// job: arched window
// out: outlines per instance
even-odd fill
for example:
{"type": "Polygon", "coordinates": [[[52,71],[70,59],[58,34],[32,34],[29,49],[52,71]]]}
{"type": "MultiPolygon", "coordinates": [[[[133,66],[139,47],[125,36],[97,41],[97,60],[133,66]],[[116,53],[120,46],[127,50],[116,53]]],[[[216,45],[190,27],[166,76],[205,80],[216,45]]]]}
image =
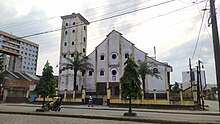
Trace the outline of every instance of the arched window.
{"type": "Polygon", "coordinates": [[[73,25],[75,25],[75,22],[73,22],[73,25]]]}
{"type": "Polygon", "coordinates": [[[100,76],[103,76],[104,74],[104,70],[100,70],[100,76]]]}
{"type": "Polygon", "coordinates": [[[104,60],[104,55],[101,55],[100,58],[100,60],[104,60]]]}
{"type": "Polygon", "coordinates": [[[69,32],[65,31],[65,35],[67,35],[67,33],[69,32]]]}
{"type": "Polygon", "coordinates": [[[68,23],[66,23],[66,26],[68,26],[68,23]]]}
{"type": "Polygon", "coordinates": [[[128,58],[129,56],[129,54],[127,52],[125,55],[125,58],[128,58]]]}

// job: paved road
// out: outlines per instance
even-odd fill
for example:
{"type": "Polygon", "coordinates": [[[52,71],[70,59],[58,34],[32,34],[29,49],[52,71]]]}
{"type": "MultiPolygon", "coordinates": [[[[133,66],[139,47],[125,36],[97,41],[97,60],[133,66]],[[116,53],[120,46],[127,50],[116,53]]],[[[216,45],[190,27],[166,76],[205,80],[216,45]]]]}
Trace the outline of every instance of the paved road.
{"type": "Polygon", "coordinates": [[[209,111],[218,112],[219,110],[219,105],[218,101],[205,100],[205,105],[208,105],[209,107],[209,111]]]}
{"type": "MultiPolygon", "coordinates": [[[[208,111],[184,111],[180,110],[176,111],[166,110],[150,110],[138,109],[134,109],[138,116],[133,118],[136,119],[159,120],[169,121],[170,120],[178,122],[183,122],[188,123],[186,122],[205,123],[212,123],[216,124],[218,123],[220,124],[220,117],[215,113],[210,114],[208,111]]],[[[86,106],[72,106],[68,105],[70,106],[62,106],[66,108],[62,108],[61,112],[43,112],[46,114],[55,114],[64,116],[73,115],[82,115],[86,117],[89,116],[112,117],[115,118],[126,118],[122,115],[127,111],[127,109],[119,108],[121,109],[116,109],[105,107],[99,107],[89,108],[86,106]]],[[[33,106],[25,105],[18,105],[0,104],[0,111],[14,111],[29,112],[36,113],[35,110],[41,106],[31,105],[33,106]]],[[[46,118],[50,118],[52,117],[48,117],[46,118]]]]}
{"type": "Polygon", "coordinates": [[[26,115],[8,114],[0,114],[0,124],[119,124],[117,123],[124,124],[151,124],[149,123],[128,122],[122,121],[104,120],[86,119],[82,118],[74,118],[60,117],[42,116],[30,115],[26,115]]]}

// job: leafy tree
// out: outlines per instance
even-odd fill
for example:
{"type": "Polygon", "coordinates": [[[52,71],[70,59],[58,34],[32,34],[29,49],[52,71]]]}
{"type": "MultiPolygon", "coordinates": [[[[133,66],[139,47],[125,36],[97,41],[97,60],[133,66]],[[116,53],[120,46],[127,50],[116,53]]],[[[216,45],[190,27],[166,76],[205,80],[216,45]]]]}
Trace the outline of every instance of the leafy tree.
{"type": "Polygon", "coordinates": [[[179,93],[180,92],[179,83],[175,82],[172,89],[174,93],[179,93]]]}
{"type": "Polygon", "coordinates": [[[63,66],[66,66],[60,70],[60,73],[65,70],[69,69],[73,69],[74,71],[74,82],[73,89],[74,91],[78,89],[76,89],[76,84],[77,72],[79,71],[83,73],[85,73],[85,71],[89,70],[93,70],[93,66],[92,64],[87,62],[89,59],[87,56],[83,56],[81,52],[80,54],[78,51],[75,51],[73,55],[73,59],[67,58],[65,59],[69,62],[67,63],[62,63],[63,66]]]}
{"type": "Polygon", "coordinates": [[[129,57],[125,63],[126,67],[125,66],[123,75],[120,79],[120,83],[122,91],[122,97],[125,98],[129,97],[129,113],[132,113],[131,106],[131,99],[132,97],[136,98],[141,96],[141,90],[139,77],[138,70],[137,72],[138,67],[133,59],[130,58],[129,57]]]}
{"type": "Polygon", "coordinates": [[[138,73],[140,74],[142,81],[144,95],[144,99],[146,97],[145,84],[146,75],[151,75],[152,77],[155,76],[157,78],[161,78],[159,74],[160,74],[160,73],[157,68],[155,68],[156,65],[155,64],[151,62],[143,61],[139,60],[138,63],[139,67],[138,68],[138,73]]]}
{"type": "Polygon", "coordinates": [[[54,94],[55,90],[55,87],[56,83],[54,79],[53,72],[53,67],[49,65],[51,64],[47,61],[43,69],[42,76],[39,81],[38,83],[37,81],[35,92],[40,95],[43,95],[43,99],[42,108],[44,107],[45,99],[45,97],[49,95],[54,94]]]}
{"type": "Polygon", "coordinates": [[[4,74],[4,54],[0,52],[0,84],[3,84],[4,74]]]}

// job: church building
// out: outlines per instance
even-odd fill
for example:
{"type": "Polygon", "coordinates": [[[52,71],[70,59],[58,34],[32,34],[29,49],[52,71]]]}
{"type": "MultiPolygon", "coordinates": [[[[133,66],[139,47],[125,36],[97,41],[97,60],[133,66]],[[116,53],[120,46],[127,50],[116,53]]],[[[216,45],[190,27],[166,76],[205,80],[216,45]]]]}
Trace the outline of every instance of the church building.
{"type": "MultiPolygon", "coordinates": [[[[133,55],[135,61],[141,60],[142,61],[147,61],[155,63],[156,67],[160,73],[161,78],[160,79],[147,75],[146,76],[145,85],[145,89],[146,93],[150,94],[155,91],[158,93],[164,94],[166,95],[169,89],[170,79],[170,72],[172,72],[172,67],[168,63],[160,62],[151,57],[149,57],[147,53],[139,49],[130,41],[125,38],[119,31],[113,30],[107,36],[98,46],[96,46],[94,51],[87,56],[91,59],[87,61],[93,65],[93,71],[88,71],[84,74],[78,72],[77,76],[77,80],[76,91],[73,91],[73,69],[66,70],[60,73],[59,77],[58,90],[62,95],[66,90],[67,94],[74,94],[74,92],[82,92],[83,89],[85,89],[86,94],[94,94],[102,96],[108,99],[117,98],[121,99],[120,91],[121,89],[119,82],[120,79],[123,74],[124,68],[125,67],[124,63],[129,56],[133,55]]],[[[62,63],[67,62],[65,58],[72,58],[74,51],[77,51],[83,55],[86,55],[87,47],[87,26],[89,23],[81,14],[77,14],[73,13],[73,14],[60,17],[63,19],[62,24],[61,40],[60,51],[60,64],[59,68],[62,69],[63,67],[62,63]]]]}

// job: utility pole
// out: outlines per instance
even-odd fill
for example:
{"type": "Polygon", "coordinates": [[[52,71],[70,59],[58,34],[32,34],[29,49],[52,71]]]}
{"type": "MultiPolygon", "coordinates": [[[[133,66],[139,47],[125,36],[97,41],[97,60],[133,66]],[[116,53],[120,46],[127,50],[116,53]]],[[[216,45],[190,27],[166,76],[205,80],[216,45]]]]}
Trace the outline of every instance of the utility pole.
{"type": "Polygon", "coordinates": [[[196,66],[197,70],[197,107],[199,111],[200,109],[200,104],[201,106],[200,102],[201,104],[200,99],[200,87],[199,83],[200,85],[199,80],[200,82],[199,77],[199,66],[196,66]]]}
{"type": "Polygon", "coordinates": [[[190,80],[191,86],[191,90],[192,100],[193,98],[193,83],[192,72],[191,63],[191,59],[189,57],[189,66],[190,72],[189,70],[190,76],[190,80]]]}
{"type": "Polygon", "coordinates": [[[200,85],[200,101],[202,101],[200,102],[203,109],[204,110],[206,109],[204,108],[204,94],[203,95],[204,92],[202,87],[202,80],[201,80],[202,73],[201,73],[201,63],[203,63],[200,60],[198,60],[198,64],[199,64],[199,82],[200,84],[199,85],[200,85]],[[202,103],[201,103],[202,102],[202,103]]]}
{"type": "Polygon", "coordinates": [[[220,112],[220,55],[219,57],[220,51],[219,40],[217,23],[216,14],[215,4],[215,0],[210,0],[210,4],[211,18],[212,30],[213,42],[214,50],[215,62],[216,74],[218,95],[219,109],[219,114],[220,112]]]}

